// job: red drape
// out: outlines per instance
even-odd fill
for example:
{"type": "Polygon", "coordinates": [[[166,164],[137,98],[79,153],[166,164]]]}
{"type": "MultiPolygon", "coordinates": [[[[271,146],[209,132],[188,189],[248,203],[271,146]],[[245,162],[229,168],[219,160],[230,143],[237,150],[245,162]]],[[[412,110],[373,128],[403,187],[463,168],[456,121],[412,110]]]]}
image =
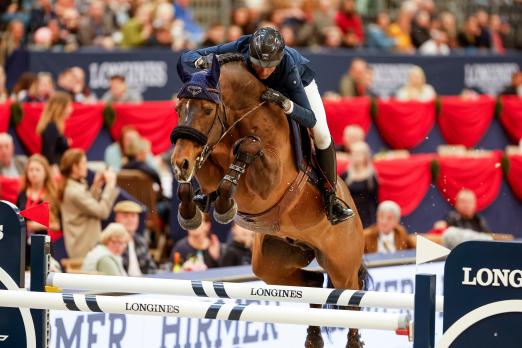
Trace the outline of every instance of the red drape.
{"type": "Polygon", "coordinates": [[[470,189],[477,195],[477,210],[480,211],[488,207],[495,199],[499,192],[502,180],[501,157],[500,153],[495,152],[487,156],[481,157],[439,157],[440,173],[437,183],[440,190],[449,203],[453,205],[457,194],[461,189],[470,189]]]}
{"type": "Polygon", "coordinates": [[[513,192],[516,197],[520,200],[522,200],[522,155],[510,155],[509,158],[510,167],[509,172],[507,176],[507,180],[510,185],[513,192]]]}
{"type": "Polygon", "coordinates": [[[10,104],[11,103],[7,102],[6,103],[0,104],[0,132],[7,132],[9,126],[10,112],[10,104]]]}
{"type": "Polygon", "coordinates": [[[446,97],[441,97],[441,110],[438,121],[442,135],[448,144],[458,144],[472,147],[476,145],[484,135],[488,129],[492,121],[494,115],[495,101],[492,97],[483,96],[476,100],[465,100],[456,96],[448,96],[446,97]]]}
{"type": "MultiPolygon", "coordinates": [[[[103,104],[74,104],[74,110],[70,117],[66,122],[65,135],[72,139],[71,147],[80,148],[87,151],[95,140],[103,124],[103,118],[102,114],[103,108],[103,104]]],[[[16,131],[19,138],[31,154],[41,152],[41,141],[40,137],[36,132],[36,127],[43,110],[44,104],[38,103],[27,103],[22,106],[24,114],[22,120],[16,127],[16,131]]]]}
{"type": "Polygon", "coordinates": [[[0,199],[8,201],[16,205],[17,198],[20,187],[20,178],[16,177],[4,177],[0,176],[0,199]]]}
{"type": "Polygon", "coordinates": [[[381,101],[378,102],[378,108],[376,122],[382,137],[393,149],[410,149],[418,145],[423,142],[435,123],[435,102],[402,102],[394,100],[381,101]]]}
{"type": "Polygon", "coordinates": [[[380,160],[375,161],[374,165],[378,175],[379,181],[379,201],[390,200],[395,201],[401,208],[401,212],[403,216],[408,215],[416,209],[428,191],[431,180],[430,163],[434,155],[425,154],[420,155],[414,155],[404,159],[380,160]]]}
{"type": "Polygon", "coordinates": [[[167,151],[171,145],[170,140],[170,134],[177,123],[177,115],[174,108],[174,102],[168,101],[160,102],[149,102],[142,104],[117,104],[113,105],[116,112],[116,119],[111,129],[111,134],[114,139],[119,139],[121,132],[122,126],[130,125],[137,129],[141,136],[147,139],[151,142],[151,149],[154,154],[158,154],[167,151]]]}
{"type": "Polygon", "coordinates": [[[502,107],[502,111],[500,115],[500,119],[505,129],[509,135],[514,141],[518,142],[522,137],[522,98],[514,96],[507,96],[501,98],[502,107]]]}
{"type": "Polygon", "coordinates": [[[325,100],[324,105],[327,117],[327,120],[330,132],[336,144],[342,144],[343,131],[346,126],[354,124],[358,125],[367,133],[371,125],[370,106],[372,101],[367,97],[357,97],[355,98],[344,98],[337,100],[325,100]]]}

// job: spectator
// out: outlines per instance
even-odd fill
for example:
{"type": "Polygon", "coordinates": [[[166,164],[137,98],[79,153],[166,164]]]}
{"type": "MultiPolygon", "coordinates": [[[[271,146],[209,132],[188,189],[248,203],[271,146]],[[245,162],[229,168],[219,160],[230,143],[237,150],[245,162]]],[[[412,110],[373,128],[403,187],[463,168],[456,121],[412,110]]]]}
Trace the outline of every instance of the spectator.
{"type": "Polygon", "coordinates": [[[72,69],[69,68],[64,70],[58,75],[58,78],[57,83],[58,87],[57,89],[62,92],[64,92],[70,95],[71,99],[75,100],[75,92],[74,92],[76,81],[75,83],[75,78],[72,69]]]}
{"type": "Polygon", "coordinates": [[[388,28],[388,32],[389,36],[395,40],[396,44],[396,51],[403,53],[413,53],[415,49],[412,43],[411,36],[411,30],[412,14],[407,11],[401,11],[398,16],[395,22],[391,24],[388,28]]]}
{"type": "Polygon", "coordinates": [[[504,39],[502,29],[502,21],[499,15],[495,14],[490,16],[490,29],[491,43],[491,47],[494,52],[498,54],[504,54],[505,50],[504,39]]]}
{"type": "Polygon", "coordinates": [[[15,50],[23,48],[25,45],[25,27],[24,23],[20,20],[15,19],[8,24],[7,29],[3,34],[0,41],[0,66],[5,66],[5,61],[15,50]]]}
{"type": "Polygon", "coordinates": [[[127,152],[128,158],[128,162],[124,165],[123,165],[122,169],[127,169],[138,170],[142,172],[148,176],[157,184],[161,187],[161,180],[159,175],[155,168],[151,167],[146,161],[146,158],[151,154],[150,149],[150,142],[145,139],[139,137],[135,137],[130,140],[127,152]]]}
{"type": "Polygon", "coordinates": [[[42,72],[37,74],[37,78],[36,79],[31,86],[27,94],[21,102],[47,102],[55,92],[54,84],[52,76],[50,73],[42,72]]]}
{"type": "Polygon", "coordinates": [[[424,72],[421,68],[417,66],[413,66],[410,70],[408,74],[408,79],[405,85],[398,90],[397,95],[397,99],[403,101],[415,101],[426,102],[435,99],[436,95],[434,88],[430,85],[426,83],[426,78],[424,72]]]}
{"type": "Polygon", "coordinates": [[[431,39],[423,43],[419,49],[419,53],[425,55],[450,55],[450,49],[448,45],[448,39],[447,35],[444,31],[433,29],[431,32],[431,39]]]}
{"type": "Polygon", "coordinates": [[[365,142],[359,141],[351,145],[350,168],[345,172],[341,176],[349,188],[363,225],[363,228],[367,228],[371,225],[375,223],[375,219],[378,202],[378,183],[376,174],[372,164],[371,152],[369,146],[365,142]]]}
{"type": "Polygon", "coordinates": [[[458,33],[457,39],[459,47],[466,49],[469,49],[478,47],[478,37],[480,34],[480,29],[478,25],[477,18],[474,16],[470,16],[466,21],[462,31],[458,33]]]}
{"type": "Polygon", "coordinates": [[[441,30],[446,33],[448,40],[448,45],[450,49],[454,49],[458,47],[457,34],[457,29],[455,16],[450,12],[444,11],[439,14],[440,26],[441,30]]]}
{"type": "Polygon", "coordinates": [[[87,15],[82,16],[79,22],[78,39],[80,46],[96,46],[110,49],[114,47],[114,43],[112,39],[112,34],[115,30],[114,15],[104,2],[99,0],[95,0],[90,3],[87,15]]]}
{"type": "Polygon", "coordinates": [[[139,92],[129,89],[126,83],[124,75],[114,75],[110,77],[109,89],[102,98],[103,101],[107,103],[122,102],[133,102],[137,103],[142,102],[143,98],[139,92]]]}
{"type": "Polygon", "coordinates": [[[353,124],[345,127],[343,131],[342,146],[337,150],[349,154],[350,154],[352,145],[357,142],[364,142],[365,136],[365,132],[359,125],[353,124]]]}
{"type": "Polygon", "coordinates": [[[349,69],[348,74],[343,75],[341,79],[339,89],[340,95],[344,97],[348,97],[365,96],[372,95],[370,88],[372,81],[372,72],[367,63],[363,59],[359,58],[353,59],[349,69]]]}
{"type": "Polygon", "coordinates": [[[329,27],[324,27],[322,30],[322,46],[328,48],[338,48],[342,46],[343,44],[343,35],[340,29],[336,26],[327,26],[329,27]]]}
{"type": "Polygon", "coordinates": [[[38,0],[36,5],[31,11],[29,17],[29,23],[28,27],[30,33],[34,33],[40,28],[46,26],[49,21],[53,19],[57,19],[57,16],[53,8],[52,1],[50,0],[38,0]]]}
{"type": "Polygon", "coordinates": [[[476,43],[477,47],[482,48],[491,49],[491,38],[489,26],[489,17],[488,13],[484,10],[480,10],[476,12],[476,17],[479,30],[476,43]]]}
{"type": "MultiPolygon", "coordinates": [[[[21,189],[16,202],[18,209],[22,210],[34,207],[45,202],[49,202],[49,215],[50,229],[56,231],[60,231],[59,210],[58,193],[56,185],[51,173],[51,169],[46,159],[42,156],[38,154],[34,154],[28,160],[21,181],[21,189]]],[[[47,227],[31,220],[27,220],[26,227],[28,234],[27,236],[30,240],[30,234],[47,234],[47,227]]],[[[29,240],[26,246],[26,261],[29,261],[30,252],[29,247],[29,240]]]]}
{"type": "Polygon", "coordinates": [[[510,95],[515,96],[519,95],[518,96],[522,97],[522,71],[517,71],[512,74],[511,84],[504,89],[501,93],[501,95],[505,95],[506,96],[510,95]]]}
{"type": "MultiPolygon", "coordinates": [[[[254,32],[256,27],[255,23],[251,21],[249,9],[246,7],[238,7],[233,10],[232,15],[231,21],[233,26],[237,26],[241,28],[242,32],[245,34],[250,34],[254,32]]],[[[232,39],[227,41],[233,41],[232,39]]]]}
{"type": "Polygon", "coordinates": [[[37,79],[37,74],[30,72],[24,72],[18,79],[15,85],[12,90],[11,97],[16,101],[22,101],[27,95],[31,86],[32,86],[34,81],[37,79]]]}
{"type": "Polygon", "coordinates": [[[9,95],[6,86],[6,77],[4,68],[1,65],[0,67],[0,103],[4,103],[5,102],[9,99],[9,95]]]}
{"type": "Polygon", "coordinates": [[[122,256],[123,258],[123,265],[129,276],[141,276],[144,274],[149,274],[157,272],[157,266],[149,252],[147,239],[142,235],[137,232],[139,225],[139,216],[143,211],[141,205],[129,200],[119,202],[114,206],[113,210],[115,214],[115,222],[124,226],[130,236],[128,246],[122,256]]]}
{"type": "Polygon", "coordinates": [[[389,36],[387,32],[387,29],[390,23],[389,17],[387,13],[382,12],[377,15],[374,23],[372,23],[368,26],[367,33],[367,45],[369,48],[373,48],[384,51],[391,51],[396,45],[395,39],[389,36]]]}
{"type": "Polygon", "coordinates": [[[68,94],[61,92],[56,92],[51,98],[44,108],[40,119],[35,130],[41,137],[41,148],[43,156],[48,160],[51,166],[57,166],[64,152],[69,148],[70,140],[64,136],[65,122],[70,116],[73,110],[72,101],[68,94]]]}
{"type": "Polygon", "coordinates": [[[11,177],[20,177],[24,172],[27,160],[24,156],[14,156],[14,147],[13,138],[7,133],[0,133],[0,176],[11,177]]]}
{"type": "Polygon", "coordinates": [[[108,146],[105,150],[105,156],[104,154],[105,163],[112,169],[116,171],[120,170],[122,166],[128,162],[128,158],[126,156],[128,147],[133,139],[139,138],[139,134],[136,129],[130,126],[124,126],[121,131],[118,141],[108,146]]]}
{"type": "Polygon", "coordinates": [[[172,252],[172,256],[174,257],[176,253],[179,253],[181,260],[183,270],[204,270],[208,268],[213,268],[219,266],[218,262],[221,254],[221,246],[218,238],[211,230],[211,221],[209,216],[205,213],[201,226],[193,230],[188,230],[188,235],[176,243],[172,252]]]}
{"type": "Polygon", "coordinates": [[[159,3],[156,8],[152,24],[153,28],[153,31],[151,36],[147,42],[147,45],[152,46],[172,47],[174,42],[173,33],[174,8],[169,2],[165,2],[163,3],[159,3]]]}
{"type": "Polygon", "coordinates": [[[400,217],[401,211],[399,205],[392,201],[384,201],[377,207],[377,220],[376,224],[364,230],[365,242],[364,253],[373,253],[377,252],[382,253],[391,253],[399,251],[399,250],[415,248],[415,240],[409,235],[404,227],[400,225],[400,217]]]}
{"type": "Polygon", "coordinates": [[[227,37],[226,41],[229,42],[238,40],[242,35],[244,35],[243,29],[240,26],[236,25],[232,25],[228,27],[227,33],[227,37]]]}
{"type": "Polygon", "coordinates": [[[86,85],[85,82],[85,72],[80,66],[76,66],[69,69],[72,77],[73,82],[74,82],[72,91],[74,94],[74,101],[80,103],[92,103],[96,102],[96,97],[86,85]]]}
{"type": "Polygon", "coordinates": [[[101,232],[101,220],[108,218],[111,212],[111,208],[118,195],[119,191],[116,187],[116,177],[113,171],[107,171],[96,173],[93,183],[89,189],[86,182],[87,172],[87,159],[85,153],[79,149],[70,149],[64,153],[60,163],[60,168],[62,176],[61,205],[61,212],[65,245],[69,257],[76,258],[84,257],[96,244],[101,232]]]}
{"type": "Polygon", "coordinates": [[[357,15],[355,7],[355,0],[341,0],[339,10],[336,15],[335,20],[336,24],[342,31],[344,36],[344,40],[345,44],[349,47],[358,47],[363,44],[365,39],[364,35],[364,31],[361,18],[357,15]]]}
{"type": "Polygon", "coordinates": [[[234,223],[231,229],[232,239],[226,246],[220,264],[221,267],[238,266],[251,264],[252,254],[252,246],[254,241],[255,233],[234,223]]]}
{"type": "Polygon", "coordinates": [[[423,43],[427,41],[431,38],[429,30],[430,30],[430,17],[428,12],[424,11],[419,11],[415,16],[413,20],[411,31],[411,36],[412,42],[415,48],[419,48],[423,43]]]}
{"type": "Polygon", "coordinates": [[[226,29],[223,25],[219,23],[214,23],[216,24],[211,25],[207,31],[206,33],[206,37],[203,43],[202,44],[203,47],[213,46],[221,44],[225,42],[226,29]]]}
{"type": "Polygon", "coordinates": [[[188,43],[191,47],[195,47],[199,45],[203,40],[204,36],[204,32],[200,26],[194,21],[190,5],[191,0],[174,0],[174,6],[176,18],[180,20],[183,24],[184,37],[186,36],[188,43]]]}
{"type": "Polygon", "coordinates": [[[476,212],[476,196],[473,191],[466,189],[461,189],[457,195],[455,205],[455,210],[450,212],[449,213],[446,219],[447,225],[472,230],[478,232],[488,232],[490,231],[484,218],[480,217],[476,212]]]}
{"type": "Polygon", "coordinates": [[[121,29],[123,36],[121,44],[121,48],[135,48],[143,46],[151,36],[153,31],[152,20],[152,5],[148,3],[144,3],[137,8],[134,18],[133,17],[124,24],[121,29]]]}
{"type": "Polygon", "coordinates": [[[127,274],[123,266],[122,255],[126,249],[130,237],[127,231],[123,225],[116,223],[110,223],[99,236],[99,243],[91,250],[87,254],[84,260],[83,259],[82,271],[93,273],[95,272],[113,276],[126,276],[127,274]]]}

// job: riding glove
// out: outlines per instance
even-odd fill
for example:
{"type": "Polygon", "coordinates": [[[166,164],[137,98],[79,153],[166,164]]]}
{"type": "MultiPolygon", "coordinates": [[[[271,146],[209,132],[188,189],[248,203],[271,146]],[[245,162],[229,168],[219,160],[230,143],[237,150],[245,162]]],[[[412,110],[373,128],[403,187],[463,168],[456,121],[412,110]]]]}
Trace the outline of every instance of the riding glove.
{"type": "Polygon", "coordinates": [[[207,69],[211,68],[214,54],[213,53],[205,56],[202,56],[199,58],[194,62],[194,66],[199,69],[207,69]]]}
{"type": "Polygon", "coordinates": [[[292,113],[293,107],[293,102],[289,99],[285,97],[282,93],[271,88],[268,88],[261,96],[261,101],[271,102],[276,104],[282,108],[286,114],[288,114],[292,113]]]}

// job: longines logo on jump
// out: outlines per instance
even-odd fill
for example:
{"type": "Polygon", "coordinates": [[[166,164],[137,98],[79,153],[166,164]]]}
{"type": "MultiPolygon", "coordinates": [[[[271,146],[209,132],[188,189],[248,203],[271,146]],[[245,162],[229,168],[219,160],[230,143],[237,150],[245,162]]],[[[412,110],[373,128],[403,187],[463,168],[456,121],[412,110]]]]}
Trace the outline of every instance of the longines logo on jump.
{"type": "Polygon", "coordinates": [[[7,340],[9,336],[10,335],[0,335],[0,342],[3,342],[7,340]]]}
{"type": "Polygon", "coordinates": [[[252,288],[251,287],[250,295],[257,296],[269,296],[273,297],[290,298],[302,298],[302,291],[298,290],[290,290],[274,289],[252,288]]]}
{"type": "Polygon", "coordinates": [[[482,268],[475,272],[469,267],[463,267],[462,269],[464,274],[463,277],[462,285],[479,286],[488,287],[486,286],[498,287],[502,286],[505,287],[522,288],[522,270],[517,269],[513,270],[507,269],[494,269],[482,268]]]}
{"type": "Polygon", "coordinates": [[[171,305],[152,304],[136,303],[125,303],[125,309],[127,310],[139,312],[162,313],[179,313],[179,306],[171,305]]]}

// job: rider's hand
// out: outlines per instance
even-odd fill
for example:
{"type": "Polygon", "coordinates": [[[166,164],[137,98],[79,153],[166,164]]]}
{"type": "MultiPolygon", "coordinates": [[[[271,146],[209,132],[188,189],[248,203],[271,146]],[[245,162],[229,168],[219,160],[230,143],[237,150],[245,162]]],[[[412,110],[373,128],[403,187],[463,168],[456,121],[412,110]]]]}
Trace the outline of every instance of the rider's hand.
{"type": "Polygon", "coordinates": [[[282,93],[271,88],[268,88],[261,96],[261,100],[263,101],[275,103],[283,109],[286,114],[291,113],[291,112],[293,108],[293,102],[289,99],[285,97],[282,93]]]}
{"type": "Polygon", "coordinates": [[[208,69],[211,67],[213,59],[214,54],[208,54],[210,55],[202,56],[196,60],[194,64],[196,68],[201,69],[208,69]]]}

